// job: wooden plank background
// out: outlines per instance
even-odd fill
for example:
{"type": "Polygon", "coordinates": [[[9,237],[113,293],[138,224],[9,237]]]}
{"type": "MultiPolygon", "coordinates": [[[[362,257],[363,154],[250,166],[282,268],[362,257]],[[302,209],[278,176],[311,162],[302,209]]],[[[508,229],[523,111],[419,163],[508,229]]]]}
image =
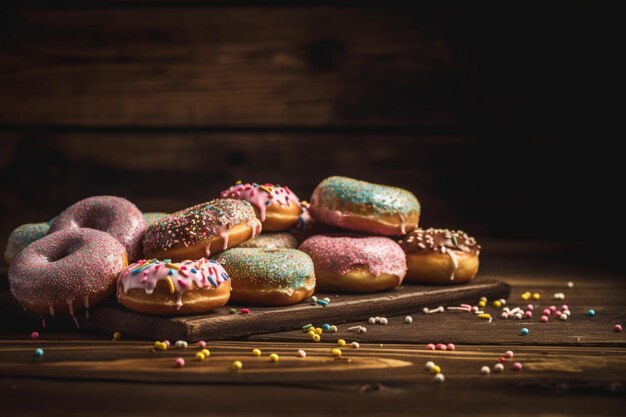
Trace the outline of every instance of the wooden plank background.
{"type": "Polygon", "coordinates": [[[207,199],[237,179],[286,182],[305,199],[320,179],[329,175],[342,174],[405,187],[415,192],[423,203],[423,225],[463,228],[478,236],[521,237],[560,241],[613,242],[620,206],[604,203],[619,172],[620,154],[613,149],[612,136],[603,134],[601,120],[612,114],[597,93],[609,90],[612,25],[596,20],[601,10],[579,6],[526,8],[512,12],[497,8],[405,7],[396,2],[340,3],[312,2],[221,2],[101,1],[85,5],[79,2],[4,4],[0,10],[0,200],[0,251],[9,232],[19,224],[47,220],[81,197],[107,193],[126,196],[146,211],[173,211],[207,199]],[[581,30],[581,19],[586,19],[589,30],[581,30]]]}

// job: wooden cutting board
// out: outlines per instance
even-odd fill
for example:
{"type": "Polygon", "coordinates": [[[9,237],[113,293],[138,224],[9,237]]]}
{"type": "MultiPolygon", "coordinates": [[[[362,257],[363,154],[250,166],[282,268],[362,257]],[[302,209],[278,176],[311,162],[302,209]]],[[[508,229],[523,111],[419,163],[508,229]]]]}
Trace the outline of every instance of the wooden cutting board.
{"type": "MultiPolygon", "coordinates": [[[[309,323],[319,326],[325,323],[336,324],[365,320],[373,316],[389,316],[419,312],[425,307],[433,308],[442,305],[452,305],[467,301],[476,303],[482,295],[490,299],[508,297],[511,288],[506,282],[480,278],[468,283],[456,286],[438,286],[404,285],[389,291],[372,294],[338,294],[315,293],[318,298],[329,297],[331,302],[325,307],[306,302],[286,307],[261,307],[247,306],[250,310],[250,314],[229,314],[230,308],[240,308],[245,306],[227,306],[206,314],[189,316],[150,316],[129,311],[112,299],[97,307],[91,309],[89,319],[85,318],[82,312],[76,315],[81,328],[98,330],[109,334],[118,331],[125,335],[156,340],[180,340],[195,341],[203,339],[209,340],[236,339],[251,335],[298,329],[309,323]]],[[[0,296],[0,303],[6,311],[11,304],[9,292],[5,288],[0,296]]],[[[13,300],[13,312],[24,313],[15,307],[15,300],[13,300]]]]}

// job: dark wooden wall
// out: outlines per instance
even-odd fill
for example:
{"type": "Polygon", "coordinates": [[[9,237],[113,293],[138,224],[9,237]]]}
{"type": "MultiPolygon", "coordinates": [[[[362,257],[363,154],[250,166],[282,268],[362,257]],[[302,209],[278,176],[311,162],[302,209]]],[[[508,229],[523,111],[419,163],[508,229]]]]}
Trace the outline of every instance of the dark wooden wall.
{"type": "Polygon", "coordinates": [[[523,5],[523,9],[488,7],[475,8],[405,7],[398,3],[370,2],[363,8],[356,3],[294,2],[113,2],[63,2],[54,6],[30,2],[0,9],[0,240],[19,224],[48,219],[81,197],[105,193],[126,196],[146,211],[172,211],[210,198],[237,179],[287,183],[305,199],[320,179],[338,173],[413,189],[423,203],[423,224],[464,228],[479,236],[595,241],[615,238],[615,228],[624,226],[619,205],[612,203],[622,158],[612,145],[616,132],[605,132],[606,120],[618,120],[618,109],[606,105],[615,94],[611,78],[616,71],[611,57],[620,55],[614,45],[617,15],[609,10],[569,4],[565,7],[523,5]]]}

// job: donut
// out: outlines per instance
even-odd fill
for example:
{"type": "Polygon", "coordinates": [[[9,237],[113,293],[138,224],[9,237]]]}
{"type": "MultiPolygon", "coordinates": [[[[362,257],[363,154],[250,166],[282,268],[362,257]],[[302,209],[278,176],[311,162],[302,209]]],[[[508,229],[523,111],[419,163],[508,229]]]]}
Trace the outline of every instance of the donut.
{"type": "Polygon", "coordinates": [[[312,215],[317,221],[332,226],[359,232],[390,236],[401,236],[417,227],[420,215],[420,205],[415,195],[406,190],[394,187],[369,183],[345,177],[333,176],[322,181],[315,189],[312,195],[309,209],[312,215]]]}
{"type": "Polygon", "coordinates": [[[177,261],[207,257],[238,245],[260,233],[262,228],[251,204],[246,201],[233,199],[216,199],[209,202],[199,204],[167,216],[149,226],[144,236],[143,244],[145,258],[170,259],[177,261]]]}
{"type": "Polygon", "coordinates": [[[315,220],[310,214],[309,205],[306,201],[301,201],[302,211],[297,224],[288,231],[300,244],[310,237],[319,234],[323,234],[342,233],[341,229],[326,225],[315,220]]]}
{"type": "Polygon", "coordinates": [[[130,261],[135,260],[141,257],[141,240],[147,226],[141,212],[134,204],[123,198],[112,196],[96,196],[87,198],[76,203],[66,209],[54,219],[50,227],[49,233],[67,229],[84,228],[90,228],[108,233],[121,243],[126,248],[130,261]]]}
{"type": "Polygon", "coordinates": [[[102,301],[115,291],[115,282],[119,272],[127,266],[127,252],[123,245],[107,233],[89,228],[72,228],[51,233],[34,242],[18,253],[9,267],[8,276],[11,293],[26,310],[42,315],[69,314],[73,316],[77,310],[86,309],[102,301]]]}
{"type": "Polygon", "coordinates": [[[117,282],[117,296],[120,303],[129,309],[137,312],[154,315],[203,313],[221,307],[226,304],[230,297],[231,287],[228,275],[220,263],[202,258],[196,261],[187,260],[180,263],[174,263],[169,260],[142,260],[127,267],[120,273],[117,282]]]}
{"type": "Polygon", "coordinates": [[[253,248],[276,249],[297,249],[299,245],[298,241],[289,233],[285,232],[276,232],[274,233],[262,233],[254,238],[242,243],[239,247],[244,248],[253,248]]]}
{"type": "Polygon", "coordinates": [[[298,248],[309,255],[314,263],[318,289],[329,291],[355,292],[364,293],[380,291],[399,286],[402,282],[407,270],[406,257],[401,247],[391,239],[386,237],[351,235],[318,235],[310,237],[298,248]]]}
{"type": "Polygon", "coordinates": [[[142,215],[145,221],[148,226],[157,221],[168,215],[167,213],[159,212],[148,212],[146,213],[142,213],[142,215]]]}
{"type": "Polygon", "coordinates": [[[47,234],[50,227],[49,223],[35,223],[22,225],[13,230],[9,236],[4,256],[5,260],[9,265],[18,253],[31,243],[41,238],[47,234]]]}
{"type": "Polygon", "coordinates": [[[316,281],[313,263],[310,257],[301,251],[294,249],[233,248],[226,251],[217,256],[216,260],[222,264],[232,279],[232,289],[231,299],[236,302],[257,305],[276,306],[291,305],[310,297],[313,293],[316,281]]]}
{"type": "Polygon", "coordinates": [[[431,284],[459,284],[473,279],[478,272],[480,247],[474,238],[462,231],[430,228],[425,230],[417,229],[397,241],[406,254],[408,269],[406,281],[431,284]]]}
{"type": "Polygon", "coordinates": [[[262,223],[263,230],[268,231],[281,231],[286,230],[297,223],[301,212],[300,199],[286,186],[281,186],[267,183],[262,185],[251,183],[242,184],[239,180],[236,184],[225,190],[220,193],[221,198],[232,198],[247,201],[252,204],[259,219],[262,223]]]}

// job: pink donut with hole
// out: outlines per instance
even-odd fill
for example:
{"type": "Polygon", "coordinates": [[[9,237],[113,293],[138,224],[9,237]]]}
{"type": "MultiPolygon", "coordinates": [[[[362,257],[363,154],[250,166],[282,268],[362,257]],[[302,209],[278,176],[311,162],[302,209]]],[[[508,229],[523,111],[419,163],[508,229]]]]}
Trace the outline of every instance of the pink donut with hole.
{"type": "Polygon", "coordinates": [[[122,244],[127,249],[129,260],[134,261],[142,257],[142,238],[147,228],[147,224],[140,210],[131,202],[123,198],[112,196],[94,196],[82,200],[65,209],[60,215],[56,217],[50,227],[49,233],[68,229],[89,228],[106,232],[122,244]]]}
{"type": "Polygon", "coordinates": [[[127,266],[127,253],[124,246],[107,233],[97,230],[85,228],[63,230],[49,234],[34,242],[18,253],[11,264],[8,273],[8,278],[11,292],[21,305],[28,310],[42,315],[69,314],[73,316],[75,311],[88,308],[103,300],[115,291],[115,284],[119,272],[127,266]]]}

